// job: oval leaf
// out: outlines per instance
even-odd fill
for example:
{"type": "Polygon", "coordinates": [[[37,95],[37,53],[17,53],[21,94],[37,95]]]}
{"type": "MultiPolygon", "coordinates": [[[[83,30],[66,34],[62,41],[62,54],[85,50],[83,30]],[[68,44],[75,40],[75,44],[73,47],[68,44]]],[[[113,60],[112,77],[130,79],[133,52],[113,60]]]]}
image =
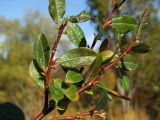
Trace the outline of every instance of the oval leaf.
{"type": "Polygon", "coordinates": [[[66,8],[65,4],[65,0],[49,0],[49,11],[50,15],[55,22],[58,23],[59,23],[59,22],[63,17],[63,16],[65,13],[66,8]]]}
{"type": "Polygon", "coordinates": [[[29,67],[29,71],[30,75],[33,79],[35,83],[36,84],[40,87],[44,88],[44,85],[45,77],[42,73],[41,69],[38,65],[35,59],[30,65],[29,67]]]}
{"type": "MultiPolygon", "coordinates": [[[[112,95],[126,100],[130,100],[131,99],[126,96],[122,95],[119,93],[115,91],[108,89],[106,85],[104,83],[100,82],[101,83],[96,84],[96,86],[103,90],[105,90],[107,93],[112,95]]],[[[111,100],[109,96],[107,97],[111,100]]]]}
{"type": "Polygon", "coordinates": [[[74,49],[73,49],[67,52],[61,56],[58,62],[63,66],[71,68],[74,68],[81,67],[89,65],[93,62],[96,57],[96,53],[92,50],[88,48],[76,48],[74,49]]]}
{"type": "Polygon", "coordinates": [[[89,14],[85,9],[84,11],[83,11],[79,14],[77,15],[79,22],[83,22],[88,21],[91,17],[89,14]]]}
{"type": "Polygon", "coordinates": [[[73,71],[69,70],[66,75],[65,82],[68,83],[77,83],[83,80],[84,79],[82,75],[80,73],[73,71]]]}
{"type": "Polygon", "coordinates": [[[100,54],[102,57],[102,61],[104,62],[110,58],[111,58],[114,53],[113,52],[109,50],[105,50],[105,51],[100,52],[100,54]]]}
{"type": "Polygon", "coordinates": [[[79,14],[76,16],[70,16],[69,21],[73,23],[80,23],[88,21],[91,17],[87,11],[85,10],[83,11],[79,14]]]}
{"type": "Polygon", "coordinates": [[[121,62],[118,63],[118,67],[119,66],[122,68],[124,66],[126,70],[132,71],[130,70],[136,70],[138,68],[138,64],[136,64],[134,56],[130,54],[128,54],[124,56],[121,62]]]}
{"type": "Polygon", "coordinates": [[[74,101],[78,101],[79,97],[78,92],[76,86],[72,85],[72,86],[65,90],[65,94],[70,100],[76,102],[74,101]]]}
{"type": "Polygon", "coordinates": [[[137,45],[132,48],[132,52],[135,53],[146,53],[150,51],[151,51],[150,47],[147,45],[143,43],[141,43],[137,45]]]}
{"type": "Polygon", "coordinates": [[[123,89],[127,91],[128,91],[130,87],[129,78],[129,77],[125,75],[124,77],[123,75],[121,79],[120,77],[120,83],[123,89]]]}
{"type": "Polygon", "coordinates": [[[118,33],[122,33],[123,34],[134,30],[137,26],[137,24],[135,18],[131,17],[133,16],[128,16],[127,15],[118,17],[112,19],[112,22],[111,27],[117,31],[118,33]]]}
{"type": "Polygon", "coordinates": [[[85,83],[87,83],[98,73],[101,66],[102,60],[102,56],[100,55],[99,54],[91,65],[85,77],[85,83]]]}
{"type": "Polygon", "coordinates": [[[70,39],[73,44],[79,47],[86,47],[86,40],[84,34],[82,30],[77,23],[71,23],[69,21],[65,29],[65,30],[69,39],[70,39]]]}
{"type": "Polygon", "coordinates": [[[106,108],[107,106],[107,105],[109,98],[108,93],[105,91],[103,91],[101,95],[96,104],[96,110],[102,110],[106,108]]]}
{"type": "Polygon", "coordinates": [[[54,81],[54,85],[52,85],[49,87],[50,89],[51,94],[56,103],[58,103],[58,101],[63,99],[64,97],[64,89],[60,86],[62,86],[62,80],[58,79],[55,79],[54,81]]]}
{"type": "Polygon", "coordinates": [[[35,41],[34,46],[34,52],[35,58],[37,61],[40,67],[45,70],[48,65],[50,54],[50,48],[47,40],[44,34],[40,34],[35,41]]]}

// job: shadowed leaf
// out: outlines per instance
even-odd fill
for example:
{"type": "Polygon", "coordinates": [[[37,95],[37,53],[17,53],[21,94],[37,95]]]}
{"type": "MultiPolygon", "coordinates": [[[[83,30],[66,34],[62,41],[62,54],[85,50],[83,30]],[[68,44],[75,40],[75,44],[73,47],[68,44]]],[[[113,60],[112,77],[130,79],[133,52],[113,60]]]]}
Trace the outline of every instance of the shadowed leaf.
{"type": "Polygon", "coordinates": [[[40,87],[44,88],[44,83],[45,77],[42,73],[42,71],[37,62],[35,61],[37,60],[33,60],[33,63],[32,61],[29,67],[29,71],[30,75],[33,79],[35,83],[36,84],[40,87]]]}
{"type": "Polygon", "coordinates": [[[143,43],[139,43],[139,44],[133,47],[132,50],[133,53],[146,53],[152,50],[151,49],[148,45],[147,45],[143,43]]]}

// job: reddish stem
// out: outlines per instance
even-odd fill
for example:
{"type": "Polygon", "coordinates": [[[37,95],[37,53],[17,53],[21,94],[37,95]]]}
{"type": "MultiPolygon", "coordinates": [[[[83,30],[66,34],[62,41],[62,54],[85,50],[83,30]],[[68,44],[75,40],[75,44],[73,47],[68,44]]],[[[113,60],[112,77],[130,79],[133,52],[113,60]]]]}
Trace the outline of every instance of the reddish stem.
{"type": "MultiPolygon", "coordinates": [[[[113,14],[123,5],[126,0],[124,0],[120,3],[115,5],[114,7],[109,14],[105,20],[105,22],[103,24],[103,30],[106,26],[106,25],[109,21],[113,14]]],[[[99,38],[99,35],[97,34],[94,39],[92,44],[91,49],[93,49],[96,43],[99,38]]],[[[111,23],[111,22],[110,21],[110,23],[111,23]]]]}
{"type": "Polygon", "coordinates": [[[111,68],[119,62],[126,54],[130,52],[133,46],[136,41],[134,40],[126,49],[116,60],[108,65],[103,67],[98,74],[96,74],[92,80],[87,84],[80,89],[79,90],[78,92],[79,94],[83,92],[91,87],[95,84],[97,83],[97,79],[106,71],[111,68]]]}
{"type": "Polygon", "coordinates": [[[45,73],[45,84],[44,82],[45,90],[45,94],[44,107],[42,113],[41,113],[34,119],[37,120],[41,120],[44,116],[50,112],[49,108],[48,107],[48,101],[49,87],[49,80],[50,74],[52,70],[54,65],[56,64],[56,60],[53,60],[55,53],[55,52],[57,48],[61,37],[65,27],[67,24],[67,22],[63,22],[65,23],[62,23],[59,29],[58,35],[56,40],[54,44],[53,44],[51,57],[50,58],[48,68],[46,72],[45,73]]]}
{"type": "Polygon", "coordinates": [[[101,116],[102,113],[98,111],[89,111],[91,112],[87,112],[75,115],[70,116],[66,116],[52,119],[53,120],[81,120],[79,119],[85,120],[85,118],[83,117],[89,116],[93,117],[91,116],[101,116]]]}

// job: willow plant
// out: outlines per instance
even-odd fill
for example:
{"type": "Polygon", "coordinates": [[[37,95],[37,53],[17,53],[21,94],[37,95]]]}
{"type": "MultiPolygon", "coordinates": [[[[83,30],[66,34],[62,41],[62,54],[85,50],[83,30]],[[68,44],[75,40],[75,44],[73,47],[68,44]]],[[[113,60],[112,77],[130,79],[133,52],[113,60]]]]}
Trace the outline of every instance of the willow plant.
{"type": "Polygon", "coordinates": [[[53,120],[64,120],[85,119],[86,116],[90,116],[92,117],[97,116],[105,118],[104,113],[101,111],[105,109],[105,106],[106,101],[111,99],[111,96],[116,96],[121,99],[130,100],[132,99],[115,91],[111,90],[106,87],[106,84],[99,80],[100,76],[113,67],[119,71],[120,75],[120,81],[121,85],[125,90],[129,90],[129,79],[127,73],[129,71],[135,70],[139,67],[135,59],[135,54],[141,54],[149,52],[151,48],[141,41],[142,31],[148,23],[149,9],[147,8],[142,15],[141,19],[137,21],[133,16],[125,15],[113,16],[113,14],[120,10],[121,6],[126,3],[124,2],[127,0],[123,0],[118,2],[113,2],[114,6],[109,14],[102,24],[95,16],[91,16],[87,11],[83,11],[77,15],[73,16],[64,16],[66,11],[65,0],[49,0],[49,13],[53,20],[57,24],[58,30],[57,40],[53,44],[51,49],[45,36],[42,32],[36,39],[34,45],[34,59],[30,65],[29,70],[31,76],[36,84],[40,87],[44,89],[44,106],[40,114],[35,117],[35,120],[41,120],[53,110],[57,110],[61,114],[68,110],[68,105],[73,102],[79,102],[80,98],[83,94],[89,94],[93,96],[95,95],[93,87],[100,89],[102,94],[97,101],[96,105],[89,111],[69,116],[64,116],[57,118],[53,118],[53,120]],[[93,21],[98,24],[99,28],[91,46],[88,45],[83,32],[79,25],[89,20],[93,21]],[[61,39],[62,34],[67,35],[69,39],[76,47],[76,48],[65,51],[63,55],[58,58],[56,58],[55,54],[58,46],[61,39]],[[59,64],[66,74],[64,79],[55,78],[50,80],[51,71],[54,70],[56,64],[59,64]],[[109,34],[103,31],[107,28],[107,30],[112,29],[116,33],[117,37],[117,42],[114,44],[115,50],[111,50],[108,46],[110,42],[109,39],[109,34]],[[93,49],[98,41],[102,41],[98,52],[94,51],[93,49]],[[125,37],[130,35],[131,32],[133,34],[132,38],[130,37],[125,37]],[[54,81],[52,85],[50,81],[54,81]]]}

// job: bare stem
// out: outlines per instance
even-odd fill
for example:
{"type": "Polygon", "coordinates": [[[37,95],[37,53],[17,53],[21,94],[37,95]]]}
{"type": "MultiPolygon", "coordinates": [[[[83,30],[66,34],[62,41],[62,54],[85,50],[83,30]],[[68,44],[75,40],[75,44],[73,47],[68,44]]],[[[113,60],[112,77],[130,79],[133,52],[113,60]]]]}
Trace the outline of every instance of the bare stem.
{"type": "Polygon", "coordinates": [[[85,117],[88,116],[92,116],[90,117],[95,116],[103,116],[101,115],[102,113],[98,111],[90,111],[88,112],[87,112],[75,115],[67,116],[57,118],[51,119],[54,120],[85,120],[85,117]]]}
{"type": "MultiPolygon", "coordinates": [[[[111,10],[109,14],[105,20],[105,22],[103,24],[103,30],[106,26],[106,25],[109,21],[113,14],[123,5],[126,0],[124,0],[118,4],[116,4],[112,10],[111,10]]],[[[92,44],[91,49],[93,49],[96,43],[99,38],[99,35],[97,34],[94,39],[92,44]]]]}

